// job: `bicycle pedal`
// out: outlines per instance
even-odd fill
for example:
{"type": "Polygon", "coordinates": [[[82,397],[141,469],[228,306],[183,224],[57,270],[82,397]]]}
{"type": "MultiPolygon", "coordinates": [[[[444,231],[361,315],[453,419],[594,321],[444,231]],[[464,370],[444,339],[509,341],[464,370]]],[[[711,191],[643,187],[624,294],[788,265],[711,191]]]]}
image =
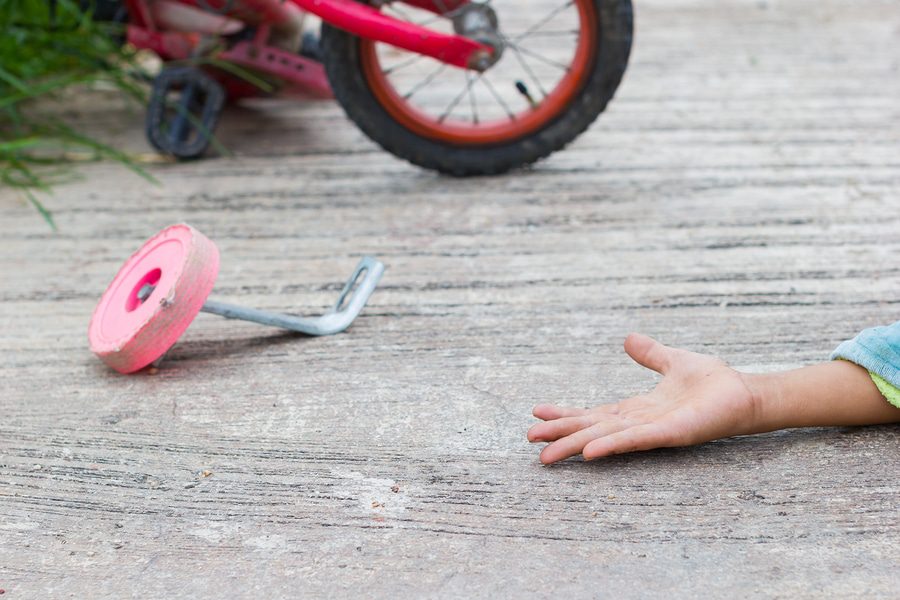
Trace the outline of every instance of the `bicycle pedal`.
{"type": "Polygon", "coordinates": [[[214,130],[225,103],[226,94],[222,85],[206,73],[194,67],[174,67],[165,69],[154,79],[146,120],[146,131],[149,142],[159,151],[182,159],[196,158],[203,154],[211,142],[214,130]]]}

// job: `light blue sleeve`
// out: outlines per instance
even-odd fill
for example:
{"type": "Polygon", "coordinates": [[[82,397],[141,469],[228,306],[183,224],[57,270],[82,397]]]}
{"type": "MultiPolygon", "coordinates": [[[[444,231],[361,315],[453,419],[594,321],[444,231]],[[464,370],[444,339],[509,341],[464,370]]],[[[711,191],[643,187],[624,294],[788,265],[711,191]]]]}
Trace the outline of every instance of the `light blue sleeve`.
{"type": "Polygon", "coordinates": [[[843,359],[853,362],[884,379],[895,387],[900,388],[900,321],[891,325],[865,329],[854,338],[840,344],[831,355],[831,359],[843,359]]]}

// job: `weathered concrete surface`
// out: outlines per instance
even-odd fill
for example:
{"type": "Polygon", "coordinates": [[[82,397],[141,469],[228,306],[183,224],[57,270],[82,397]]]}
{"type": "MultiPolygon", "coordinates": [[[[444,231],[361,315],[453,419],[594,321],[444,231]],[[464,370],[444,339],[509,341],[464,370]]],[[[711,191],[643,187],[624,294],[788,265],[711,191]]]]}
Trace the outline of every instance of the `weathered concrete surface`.
{"type": "MultiPolygon", "coordinates": [[[[795,431],[543,469],[524,437],[531,405],[543,401],[586,404],[621,398],[653,382],[619,350],[624,335],[634,329],[756,369],[775,369],[823,359],[834,345],[862,327],[898,319],[900,200],[900,11],[896,2],[639,0],[637,49],[625,83],[606,116],[571,148],[523,174],[461,182],[414,169],[373,148],[332,105],[277,104],[233,112],[222,135],[241,157],[153,168],[162,185],[156,188],[112,165],[85,168],[85,180],[61,186],[49,201],[61,229],[56,235],[8,189],[0,197],[0,382],[0,584],[5,598],[546,597],[896,597],[900,578],[900,431],[896,427],[795,431]],[[124,377],[107,371],[86,349],[85,330],[94,302],[123,259],[149,234],[178,220],[190,222],[218,242],[224,258],[216,296],[250,305],[313,312],[327,305],[360,253],[375,253],[389,266],[381,288],[348,334],[308,340],[202,314],[158,373],[124,377]]],[[[83,118],[140,149],[140,120],[102,106],[83,118]]]]}

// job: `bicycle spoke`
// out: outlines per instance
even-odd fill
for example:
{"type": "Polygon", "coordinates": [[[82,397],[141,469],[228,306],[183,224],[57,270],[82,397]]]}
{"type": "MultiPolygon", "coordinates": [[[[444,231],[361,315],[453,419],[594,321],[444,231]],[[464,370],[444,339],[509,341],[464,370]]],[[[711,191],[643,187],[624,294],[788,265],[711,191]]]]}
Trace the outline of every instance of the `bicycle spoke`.
{"type": "Polygon", "coordinates": [[[444,121],[462,99],[470,90],[474,82],[481,78],[481,73],[479,73],[474,80],[466,76],[467,83],[463,90],[457,95],[443,113],[438,117],[437,122],[442,124],[444,121]]]}
{"type": "Polygon", "coordinates": [[[394,2],[387,2],[384,6],[393,11],[403,19],[412,24],[421,27],[434,23],[445,18],[447,12],[445,7],[441,1],[438,7],[441,12],[430,17],[420,22],[415,22],[415,20],[404,11],[402,11],[396,7],[394,2]]]}
{"type": "Polygon", "coordinates": [[[413,19],[407,14],[396,7],[393,2],[389,2],[384,4],[385,8],[390,10],[394,12],[403,19],[408,22],[412,23],[413,19]]]}
{"type": "Polygon", "coordinates": [[[524,54],[567,72],[570,70],[570,66],[548,58],[526,48],[507,40],[506,42],[508,46],[523,53],[524,54]]]}
{"type": "Polygon", "coordinates": [[[446,19],[442,13],[441,15],[436,15],[421,22],[415,23],[416,26],[421,27],[425,27],[439,21],[446,19]]]}
{"type": "Polygon", "coordinates": [[[555,9],[549,14],[524,32],[512,40],[515,43],[523,39],[547,23],[564,10],[574,4],[574,0],[568,0],[565,4],[555,9]]]}
{"type": "Polygon", "coordinates": [[[394,65],[386,69],[382,69],[383,74],[387,75],[401,69],[414,64],[426,56],[421,54],[417,54],[413,56],[413,57],[402,62],[394,65]]]}
{"type": "Polygon", "coordinates": [[[486,74],[481,80],[488,89],[492,95],[502,107],[508,116],[511,121],[515,121],[516,117],[507,104],[497,92],[494,87],[489,81],[486,74]]]}
{"type": "Polygon", "coordinates": [[[548,95],[546,91],[532,70],[526,62],[522,54],[516,46],[510,46],[519,63],[531,78],[538,88],[544,98],[548,95]]]}
{"type": "Polygon", "coordinates": [[[477,125],[479,122],[478,116],[477,107],[475,96],[473,89],[472,75],[471,71],[466,71],[468,93],[470,100],[470,105],[472,110],[473,116],[473,123],[477,125]]]}
{"type": "MultiPolygon", "coordinates": [[[[423,21],[416,22],[407,12],[396,7],[394,2],[385,2],[384,7],[395,12],[400,18],[417,27],[424,27],[445,19],[445,15],[447,14],[447,9],[443,2],[439,2],[439,0],[435,0],[435,4],[439,4],[438,8],[441,12],[438,14],[432,13],[432,15],[423,21]]],[[[425,9],[419,9],[423,12],[432,12],[425,9]]]]}
{"type": "MultiPolygon", "coordinates": [[[[580,35],[581,31],[577,28],[572,30],[556,30],[534,31],[527,35],[527,37],[551,37],[576,36],[580,35]]],[[[514,40],[519,38],[523,34],[519,33],[520,34],[508,34],[507,37],[514,40]]]]}
{"type": "Polygon", "coordinates": [[[407,100],[408,100],[418,91],[430,83],[448,67],[448,63],[441,63],[438,68],[417,84],[408,92],[402,97],[407,100]]]}

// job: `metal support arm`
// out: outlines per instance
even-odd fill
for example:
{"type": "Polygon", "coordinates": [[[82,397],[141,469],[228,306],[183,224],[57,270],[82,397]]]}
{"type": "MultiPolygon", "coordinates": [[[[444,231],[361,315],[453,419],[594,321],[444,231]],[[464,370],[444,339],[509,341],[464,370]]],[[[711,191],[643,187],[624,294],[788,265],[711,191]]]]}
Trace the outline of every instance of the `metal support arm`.
{"type": "Polygon", "coordinates": [[[313,336],[323,336],[339,333],[347,329],[359,314],[372,294],[384,271],[384,265],[373,257],[364,257],[358,264],[355,270],[345,285],[335,305],[323,315],[318,317],[301,317],[285,314],[272,313],[211,300],[207,300],[200,311],[219,315],[231,319],[240,319],[299,332],[313,336]]]}

